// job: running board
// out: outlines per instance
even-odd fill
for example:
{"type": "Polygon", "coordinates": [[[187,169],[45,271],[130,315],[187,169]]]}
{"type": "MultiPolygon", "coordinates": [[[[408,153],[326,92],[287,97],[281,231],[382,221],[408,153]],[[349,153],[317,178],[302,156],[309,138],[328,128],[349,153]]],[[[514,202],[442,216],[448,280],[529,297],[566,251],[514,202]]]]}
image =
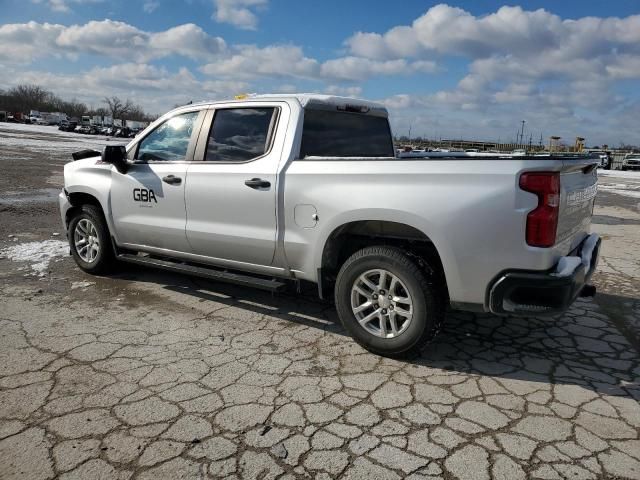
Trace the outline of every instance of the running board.
{"type": "Polygon", "coordinates": [[[281,291],[286,287],[286,283],[273,279],[267,279],[243,274],[235,273],[204,267],[197,266],[131,254],[118,254],[117,259],[124,262],[156,268],[173,272],[200,277],[211,280],[257,288],[273,292],[281,291]]]}

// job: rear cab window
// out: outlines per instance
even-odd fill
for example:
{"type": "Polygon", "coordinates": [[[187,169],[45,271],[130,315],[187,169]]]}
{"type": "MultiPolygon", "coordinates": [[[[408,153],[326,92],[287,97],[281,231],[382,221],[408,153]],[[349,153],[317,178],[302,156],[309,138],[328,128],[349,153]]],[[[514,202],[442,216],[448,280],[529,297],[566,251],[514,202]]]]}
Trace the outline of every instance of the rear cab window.
{"type": "Polygon", "coordinates": [[[309,108],[305,109],[300,157],[302,159],[310,157],[394,157],[392,137],[387,117],[378,115],[340,110],[309,108]]]}
{"type": "Polygon", "coordinates": [[[205,161],[225,163],[236,163],[254,160],[264,155],[269,151],[275,127],[275,122],[277,115],[277,107],[244,107],[240,108],[229,108],[216,110],[207,141],[205,161]]]}

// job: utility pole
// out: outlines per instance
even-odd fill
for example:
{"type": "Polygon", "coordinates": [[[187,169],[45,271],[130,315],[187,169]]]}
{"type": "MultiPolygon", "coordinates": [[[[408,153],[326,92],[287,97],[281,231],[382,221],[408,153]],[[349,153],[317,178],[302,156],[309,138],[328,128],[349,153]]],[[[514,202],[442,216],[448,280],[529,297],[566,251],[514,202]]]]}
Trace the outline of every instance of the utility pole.
{"type": "Polygon", "coordinates": [[[524,144],[523,143],[523,138],[524,130],[525,120],[522,120],[521,122],[522,124],[520,134],[520,145],[524,144]]]}
{"type": "Polygon", "coordinates": [[[409,144],[411,144],[411,133],[412,125],[410,125],[409,128],[408,134],[409,144]]]}

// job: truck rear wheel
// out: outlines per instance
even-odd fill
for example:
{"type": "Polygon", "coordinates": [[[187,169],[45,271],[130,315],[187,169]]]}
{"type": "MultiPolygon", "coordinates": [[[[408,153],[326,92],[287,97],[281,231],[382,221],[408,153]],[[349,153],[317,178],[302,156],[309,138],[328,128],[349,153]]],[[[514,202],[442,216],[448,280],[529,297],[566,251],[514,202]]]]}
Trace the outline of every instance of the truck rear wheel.
{"type": "Polygon", "coordinates": [[[71,219],[67,232],[72,255],[76,263],[83,271],[93,274],[102,274],[113,270],[115,259],[107,225],[99,208],[93,205],[81,205],[71,219]]]}
{"type": "Polygon", "coordinates": [[[435,335],[443,319],[443,303],[437,287],[432,280],[429,268],[422,268],[400,249],[382,246],[375,246],[365,248],[353,254],[342,266],[337,278],[335,292],[335,302],[340,319],[344,327],[351,334],[355,341],[371,352],[385,356],[402,356],[414,353],[427,341],[435,335]]]}

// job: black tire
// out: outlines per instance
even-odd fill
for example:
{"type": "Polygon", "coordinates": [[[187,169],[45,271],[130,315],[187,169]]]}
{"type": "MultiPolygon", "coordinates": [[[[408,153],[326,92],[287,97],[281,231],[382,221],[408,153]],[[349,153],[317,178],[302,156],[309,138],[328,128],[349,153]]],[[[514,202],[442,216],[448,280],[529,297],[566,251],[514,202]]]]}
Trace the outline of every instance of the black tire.
{"type": "Polygon", "coordinates": [[[355,253],[343,264],[337,277],[335,288],[335,301],[338,314],[343,326],[351,335],[355,341],[366,349],[378,355],[393,357],[404,357],[416,354],[423,345],[437,334],[444,318],[444,299],[439,286],[435,284],[433,272],[429,265],[420,265],[398,248],[382,246],[371,246],[363,249],[355,253]],[[355,281],[364,273],[370,270],[383,268],[398,277],[405,286],[413,301],[413,317],[406,330],[393,338],[382,338],[371,333],[361,326],[351,308],[351,291],[355,281]]]}
{"type": "Polygon", "coordinates": [[[69,223],[67,235],[69,242],[72,255],[77,265],[84,271],[91,274],[103,274],[108,273],[114,270],[116,263],[110,236],[102,211],[96,205],[87,204],[77,208],[69,223]],[[90,262],[83,260],[77,250],[74,240],[74,234],[77,224],[83,219],[88,219],[95,227],[99,243],[99,250],[95,258],[90,262]]]}

